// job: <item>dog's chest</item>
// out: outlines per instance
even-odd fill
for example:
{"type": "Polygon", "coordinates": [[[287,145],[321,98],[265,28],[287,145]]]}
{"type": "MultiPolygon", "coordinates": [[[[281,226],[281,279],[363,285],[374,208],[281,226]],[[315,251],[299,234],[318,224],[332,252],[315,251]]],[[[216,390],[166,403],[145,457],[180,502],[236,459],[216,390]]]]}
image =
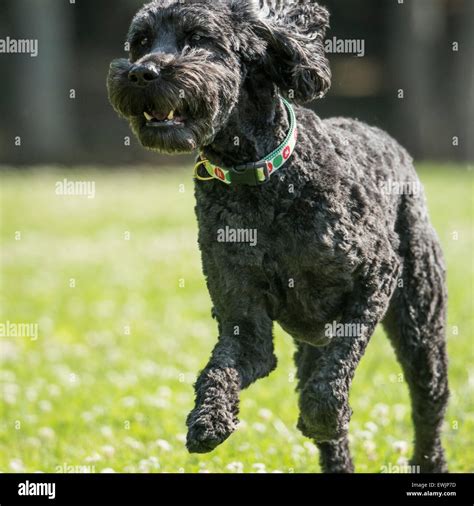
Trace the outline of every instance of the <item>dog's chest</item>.
{"type": "Polygon", "coordinates": [[[353,289],[355,266],[344,252],[329,247],[326,241],[317,236],[301,238],[284,233],[276,236],[273,244],[269,243],[265,254],[263,267],[269,287],[269,300],[273,318],[279,322],[282,327],[296,339],[323,345],[324,324],[339,318],[346,297],[353,289]],[[273,248],[278,243],[285,248],[273,248]]]}
{"type": "Polygon", "coordinates": [[[336,247],[334,236],[337,219],[332,223],[328,223],[327,209],[325,219],[318,215],[318,210],[309,206],[304,200],[293,201],[277,200],[276,196],[266,199],[240,199],[231,194],[226,199],[216,198],[203,198],[200,194],[196,210],[199,226],[199,242],[211,294],[228,299],[236,284],[241,295],[246,292],[257,293],[261,299],[266,301],[266,309],[273,319],[280,321],[284,327],[286,322],[297,322],[301,329],[288,328],[295,336],[304,333],[306,328],[316,329],[319,324],[337,316],[344,294],[351,289],[353,271],[355,267],[347,253],[351,248],[336,247]]]}

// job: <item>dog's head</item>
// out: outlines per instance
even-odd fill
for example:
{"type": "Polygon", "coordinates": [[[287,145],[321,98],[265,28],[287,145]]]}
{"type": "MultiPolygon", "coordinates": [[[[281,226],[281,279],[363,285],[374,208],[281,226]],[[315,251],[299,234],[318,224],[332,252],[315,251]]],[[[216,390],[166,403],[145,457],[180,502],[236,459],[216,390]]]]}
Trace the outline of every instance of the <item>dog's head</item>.
{"type": "Polygon", "coordinates": [[[155,0],[141,9],[132,21],[128,36],[130,50],[129,59],[116,59],[111,64],[107,83],[111,103],[118,113],[128,120],[134,133],[145,147],[164,152],[188,152],[211,143],[217,132],[223,128],[239,102],[243,85],[257,73],[264,76],[286,98],[301,103],[323,96],[329,88],[331,76],[323,45],[329,16],[327,11],[311,0],[155,0]]]}

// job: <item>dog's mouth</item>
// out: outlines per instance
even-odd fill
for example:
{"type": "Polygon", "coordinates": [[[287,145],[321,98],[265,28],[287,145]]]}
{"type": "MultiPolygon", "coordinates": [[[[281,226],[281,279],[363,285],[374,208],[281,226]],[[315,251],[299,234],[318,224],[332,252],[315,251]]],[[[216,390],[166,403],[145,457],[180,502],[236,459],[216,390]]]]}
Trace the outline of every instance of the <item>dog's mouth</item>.
{"type": "Polygon", "coordinates": [[[145,110],[143,114],[146,121],[146,126],[154,128],[173,127],[181,127],[185,125],[186,118],[183,113],[177,110],[171,110],[168,112],[161,112],[150,108],[145,110]]]}
{"type": "Polygon", "coordinates": [[[150,149],[168,153],[191,152],[197,148],[200,138],[201,118],[182,101],[177,101],[175,106],[171,100],[167,100],[162,97],[159,101],[150,100],[138,105],[133,114],[129,118],[132,129],[143,146],[150,149]]]}

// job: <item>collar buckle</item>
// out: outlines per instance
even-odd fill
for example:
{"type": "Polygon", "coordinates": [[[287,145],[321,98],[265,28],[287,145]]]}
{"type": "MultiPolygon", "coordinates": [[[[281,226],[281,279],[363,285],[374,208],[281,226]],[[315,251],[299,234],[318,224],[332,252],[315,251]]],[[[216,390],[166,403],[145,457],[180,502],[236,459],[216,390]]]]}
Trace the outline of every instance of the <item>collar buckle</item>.
{"type": "Polygon", "coordinates": [[[231,173],[231,184],[241,184],[253,186],[259,186],[267,183],[270,179],[269,162],[265,161],[260,161],[258,162],[252,162],[238,166],[234,166],[229,169],[231,173]],[[259,169],[263,169],[263,171],[259,171],[259,169]]]}

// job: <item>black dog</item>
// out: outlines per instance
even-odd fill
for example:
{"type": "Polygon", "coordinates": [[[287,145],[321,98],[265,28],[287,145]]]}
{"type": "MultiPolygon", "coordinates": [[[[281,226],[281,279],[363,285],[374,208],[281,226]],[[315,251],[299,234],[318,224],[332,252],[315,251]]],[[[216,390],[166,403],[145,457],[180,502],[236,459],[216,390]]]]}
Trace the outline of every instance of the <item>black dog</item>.
{"type": "Polygon", "coordinates": [[[331,472],[353,471],[347,436],[351,411],[347,401],[351,379],[377,324],[383,320],[410,388],[415,430],[415,448],[412,463],[428,473],[447,470],[439,436],[448,397],[447,364],[444,339],[446,300],[443,259],[437,237],[429,222],[424,197],[408,153],[384,132],[353,120],[337,118],[322,121],[311,111],[288,103],[304,103],[323,96],[330,87],[331,75],[323,47],[329,12],[313,2],[269,0],[156,0],[142,9],[133,20],[129,34],[130,58],[112,61],[107,85],[112,106],[127,120],[144,147],[174,154],[198,149],[201,157],[196,167],[196,209],[203,266],[219,329],[219,338],[211,358],[196,383],[196,406],[187,419],[189,451],[208,452],[224,441],[236,427],[240,390],[270,373],[276,366],[272,334],[273,322],[278,322],[295,340],[301,411],[298,427],[319,446],[322,469],[331,472]],[[257,245],[251,245],[244,234],[254,232],[257,245]]]}

